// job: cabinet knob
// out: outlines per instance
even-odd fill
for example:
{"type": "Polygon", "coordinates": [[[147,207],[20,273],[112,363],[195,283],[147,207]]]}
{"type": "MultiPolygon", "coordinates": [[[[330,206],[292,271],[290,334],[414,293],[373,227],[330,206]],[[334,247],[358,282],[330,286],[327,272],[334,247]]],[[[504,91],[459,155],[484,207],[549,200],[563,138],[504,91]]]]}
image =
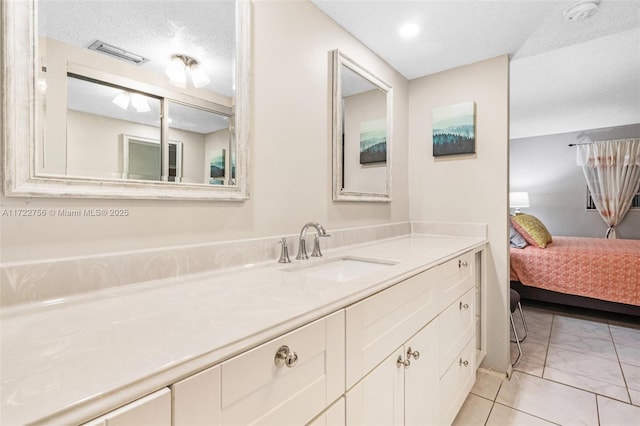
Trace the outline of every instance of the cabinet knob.
{"type": "Polygon", "coordinates": [[[461,359],[460,357],[459,364],[461,366],[463,366],[468,367],[469,363],[469,361],[465,360],[463,361],[462,357],[461,359]]]}
{"type": "Polygon", "coordinates": [[[409,359],[403,360],[402,355],[400,355],[397,360],[396,363],[398,368],[404,366],[404,368],[408,368],[409,367],[411,363],[409,359]]]}
{"type": "Polygon", "coordinates": [[[459,309],[461,310],[463,309],[468,310],[469,308],[469,304],[463,304],[461,300],[459,303],[459,309]]]}
{"type": "Polygon", "coordinates": [[[466,267],[468,266],[468,262],[466,261],[459,260],[459,268],[466,267]]]}
{"type": "Polygon", "coordinates": [[[418,360],[420,356],[420,355],[419,351],[413,351],[411,347],[409,347],[407,351],[407,357],[408,361],[412,356],[415,360],[418,360]]]}
{"type": "Polygon", "coordinates": [[[285,365],[290,368],[294,367],[298,360],[298,356],[296,352],[291,351],[289,347],[284,345],[278,349],[274,358],[274,362],[276,366],[281,367],[285,365]]]}

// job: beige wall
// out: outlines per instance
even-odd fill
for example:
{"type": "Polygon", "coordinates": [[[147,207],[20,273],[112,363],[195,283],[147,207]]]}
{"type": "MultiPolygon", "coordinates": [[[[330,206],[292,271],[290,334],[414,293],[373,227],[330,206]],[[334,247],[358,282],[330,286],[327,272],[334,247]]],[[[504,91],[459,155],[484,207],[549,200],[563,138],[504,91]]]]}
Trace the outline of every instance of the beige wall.
{"type": "Polygon", "coordinates": [[[130,210],[128,217],[54,217],[32,218],[1,217],[1,261],[15,261],[62,257],[105,252],[295,233],[308,220],[318,220],[329,229],[409,220],[409,205],[407,163],[407,130],[408,82],[308,1],[281,2],[257,0],[253,6],[253,107],[251,111],[250,200],[245,202],[220,202],[19,198],[1,198],[2,209],[23,207],[48,209],[107,208],[117,207],[130,210]],[[331,193],[331,110],[330,51],[336,47],[394,87],[394,178],[392,203],[333,203],[331,193]]]}
{"type": "Polygon", "coordinates": [[[410,81],[409,118],[411,218],[415,220],[450,222],[475,222],[488,224],[488,234],[490,245],[487,260],[488,296],[488,353],[484,366],[505,372],[509,363],[507,308],[508,294],[507,198],[508,188],[508,166],[509,60],[506,55],[492,59],[410,81]],[[432,108],[463,102],[476,101],[476,154],[433,158],[432,153],[432,108]]]}

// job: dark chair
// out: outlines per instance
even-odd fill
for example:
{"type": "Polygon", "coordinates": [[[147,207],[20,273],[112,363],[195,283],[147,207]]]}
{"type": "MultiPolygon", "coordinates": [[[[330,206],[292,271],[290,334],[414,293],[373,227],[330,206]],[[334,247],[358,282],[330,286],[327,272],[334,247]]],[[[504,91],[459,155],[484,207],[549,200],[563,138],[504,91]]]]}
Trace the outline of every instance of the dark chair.
{"type": "Polygon", "coordinates": [[[515,338],[512,342],[516,343],[519,353],[517,358],[512,364],[514,367],[519,361],[523,353],[520,343],[524,341],[528,334],[527,326],[520,301],[520,294],[516,291],[510,288],[510,312],[511,310],[510,319],[513,333],[515,338]],[[524,331],[524,336],[520,339],[518,335],[513,316],[517,306],[522,320],[524,331]]]}

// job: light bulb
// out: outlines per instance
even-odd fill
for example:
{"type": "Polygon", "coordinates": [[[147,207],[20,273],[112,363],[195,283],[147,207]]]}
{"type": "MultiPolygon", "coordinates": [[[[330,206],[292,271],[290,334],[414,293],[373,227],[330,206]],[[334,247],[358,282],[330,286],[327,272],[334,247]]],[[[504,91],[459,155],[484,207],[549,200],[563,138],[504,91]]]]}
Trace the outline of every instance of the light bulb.
{"type": "Polygon", "coordinates": [[[190,68],[191,73],[191,77],[194,87],[198,88],[203,87],[209,84],[210,80],[204,71],[200,69],[197,65],[192,65],[190,68]]]}
{"type": "Polygon", "coordinates": [[[171,84],[185,89],[187,81],[186,68],[184,61],[180,57],[176,56],[170,62],[166,69],[166,74],[169,78],[171,84]]]}

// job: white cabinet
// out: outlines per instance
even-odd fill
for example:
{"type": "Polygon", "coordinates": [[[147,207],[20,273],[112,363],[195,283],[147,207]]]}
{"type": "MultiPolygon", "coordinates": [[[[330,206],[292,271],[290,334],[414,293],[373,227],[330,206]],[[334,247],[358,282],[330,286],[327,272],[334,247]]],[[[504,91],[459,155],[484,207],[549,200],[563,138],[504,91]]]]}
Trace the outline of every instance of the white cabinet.
{"type": "Polygon", "coordinates": [[[419,425],[449,424],[455,417],[475,380],[476,354],[476,314],[477,296],[475,267],[476,252],[470,251],[393,286],[346,309],[346,381],[348,390],[346,400],[347,425],[390,424],[419,425]],[[418,359],[412,355],[419,351],[418,359]]]}
{"type": "Polygon", "coordinates": [[[173,385],[174,405],[174,422],[175,426],[199,424],[245,425],[250,424],[277,425],[301,425],[310,421],[344,393],[344,311],[341,310],[239,355],[221,364],[173,385]]]}
{"type": "Polygon", "coordinates": [[[476,362],[476,308],[478,303],[475,267],[476,256],[474,252],[469,252],[443,265],[444,277],[439,286],[445,301],[440,303],[441,311],[438,318],[439,340],[440,345],[439,354],[439,395],[441,399],[439,424],[451,424],[465,400],[475,380],[476,362]]]}
{"type": "Polygon", "coordinates": [[[440,330],[440,352],[439,356],[440,376],[442,376],[451,362],[461,351],[475,334],[475,316],[474,312],[475,302],[475,293],[474,289],[469,289],[466,293],[459,298],[440,314],[439,318],[440,330]]]}
{"type": "Polygon", "coordinates": [[[160,390],[126,405],[94,420],[84,425],[86,426],[171,426],[171,394],[168,388],[164,388],[160,390]]]}
{"type": "Polygon", "coordinates": [[[362,380],[347,392],[347,425],[428,425],[438,423],[438,376],[436,367],[438,358],[436,325],[432,323],[425,327],[389,356],[362,380]]]}
{"type": "Polygon", "coordinates": [[[476,339],[476,333],[483,331],[481,317],[484,276],[474,268],[482,265],[483,248],[467,253],[416,275],[367,298],[186,378],[97,419],[88,424],[92,426],[137,425],[289,425],[330,426],[359,425],[418,425],[451,424],[474,383],[478,354],[482,352],[483,338],[476,339]]]}
{"type": "Polygon", "coordinates": [[[467,345],[454,361],[450,364],[448,369],[440,380],[439,389],[439,393],[441,400],[440,411],[441,413],[440,424],[451,424],[462,406],[475,381],[475,373],[476,369],[475,358],[475,341],[470,340],[467,345]]]}
{"type": "Polygon", "coordinates": [[[436,282],[437,270],[428,270],[351,306],[346,309],[346,385],[348,389],[352,386],[386,357],[436,316],[438,307],[436,282]]]}
{"type": "Polygon", "coordinates": [[[363,425],[404,425],[404,368],[398,365],[397,359],[404,359],[405,354],[404,347],[400,347],[388,357],[377,367],[346,393],[346,417],[348,426],[363,425]]]}

